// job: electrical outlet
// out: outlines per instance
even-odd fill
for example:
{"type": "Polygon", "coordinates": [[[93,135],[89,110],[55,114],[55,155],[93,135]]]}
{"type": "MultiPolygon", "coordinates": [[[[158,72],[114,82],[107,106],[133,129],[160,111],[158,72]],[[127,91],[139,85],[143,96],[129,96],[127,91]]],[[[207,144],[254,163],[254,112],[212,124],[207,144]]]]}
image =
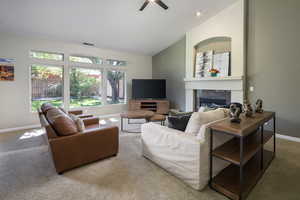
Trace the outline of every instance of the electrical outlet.
{"type": "Polygon", "coordinates": [[[252,86],[249,87],[250,92],[253,92],[254,91],[254,87],[252,86]]]}

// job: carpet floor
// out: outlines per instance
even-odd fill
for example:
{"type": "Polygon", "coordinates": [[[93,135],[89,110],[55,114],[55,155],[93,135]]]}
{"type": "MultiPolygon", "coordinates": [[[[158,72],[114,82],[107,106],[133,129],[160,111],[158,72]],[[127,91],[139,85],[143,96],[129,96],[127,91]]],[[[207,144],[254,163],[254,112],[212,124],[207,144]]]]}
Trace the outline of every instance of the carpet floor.
{"type": "MultiPolygon", "coordinates": [[[[0,200],[7,200],[122,200],[222,200],[227,198],[207,188],[200,192],[192,189],[170,174],[142,156],[141,151],[140,134],[124,133],[120,134],[120,150],[118,156],[81,167],[67,172],[62,175],[56,174],[46,142],[42,138],[41,131],[37,129],[4,134],[0,134],[0,200]]],[[[268,199],[277,200],[287,199],[288,200],[300,200],[300,188],[299,184],[300,176],[300,143],[296,143],[278,139],[277,147],[278,155],[264,175],[250,194],[247,199],[252,200],[264,200],[268,199]]]]}

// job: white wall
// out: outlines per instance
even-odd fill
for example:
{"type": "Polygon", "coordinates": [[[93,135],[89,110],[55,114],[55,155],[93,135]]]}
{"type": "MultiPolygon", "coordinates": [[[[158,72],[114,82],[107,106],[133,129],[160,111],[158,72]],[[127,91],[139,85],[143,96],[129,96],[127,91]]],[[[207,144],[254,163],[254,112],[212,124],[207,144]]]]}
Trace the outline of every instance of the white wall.
{"type": "Polygon", "coordinates": [[[237,2],[222,11],[202,24],[187,32],[186,37],[186,80],[193,80],[193,76],[195,55],[195,46],[199,44],[202,41],[213,38],[220,37],[231,37],[231,75],[232,77],[221,80],[207,80],[209,81],[202,80],[186,81],[186,111],[192,111],[194,108],[194,96],[193,89],[220,89],[231,90],[232,94],[232,100],[238,102],[243,102],[244,94],[244,81],[243,77],[245,76],[245,28],[245,0],[238,0],[237,2]]]}
{"type": "Polygon", "coordinates": [[[197,27],[187,32],[186,37],[186,78],[193,78],[194,60],[194,47],[200,42],[210,38],[219,37],[231,37],[232,41],[231,54],[232,63],[231,64],[231,76],[244,76],[244,58],[245,54],[244,49],[245,45],[244,32],[244,0],[239,0],[229,7],[225,9],[215,16],[211,18],[197,27]]]}
{"type": "MultiPolygon", "coordinates": [[[[78,44],[64,43],[63,42],[37,39],[13,36],[5,34],[0,34],[0,57],[16,59],[15,68],[15,81],[11,82],[4,81],[0,81],[0,130],[3,129],[35,125],[39,124],[37,113],[32,113],[30,109],[30,67],[33,63],[29,56],[29,50],[38,50],[54,52],[60,52],[65,54],[66,58],[71,54],[78,54],[102,57],[103,58],[108,58],[126,60],[128,63],[126,67],[127,87],[127,96],[131,98],[131,80],[134,78],[152,78],[152,58],[148,56],[139,55],[123,52],[102,49],[94,47],[89,47],[78,44]]],[[[97,115],[101,115],[119,113],[127,109],[127,105],[109,105],[105,106],[85,109],[85,112],[91,113],[97,115]]],[[[67,58],[64,64],[68,65],[67,58]]],[[[67,87],[68,83],[64,86],[67,87]]]]}

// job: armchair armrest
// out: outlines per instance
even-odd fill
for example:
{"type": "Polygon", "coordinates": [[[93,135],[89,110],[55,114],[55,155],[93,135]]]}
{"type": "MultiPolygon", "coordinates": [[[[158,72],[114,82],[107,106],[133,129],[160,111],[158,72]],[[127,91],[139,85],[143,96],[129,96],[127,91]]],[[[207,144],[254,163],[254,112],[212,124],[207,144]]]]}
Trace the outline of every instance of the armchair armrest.
{"type": "Polygon", "coordinates": [[[99,124],[99,120],[101,120],[97,117],[88,117],[90,118],[86,118],[82,119],[83,122],[85,126],[94,125],[95,124],[99,124]]]}
{"type": "Polygon", "coordinates": [[[82,119],[86,118],[90,118],[94,116],[90,114],[79,114],[81,115],[77,115],[77,117],[82,119]]]}
{"type": "Polygon", "coordinates": [[[108,128],[102,128],[90,130],[83,133],[73,135],[69,136],[61,137],[49,140],[50,145],[55,166],[58,173],[95,161],[118,154],[119,142],[119,132],[118,127],[110,127],[108,128]]]}
{"type": "Polygon", "coordinates": [[[81,110],[74,110],[67,112],[70,114],[78,115],[82,115],[83,113],[83,111],[81,110]]]}

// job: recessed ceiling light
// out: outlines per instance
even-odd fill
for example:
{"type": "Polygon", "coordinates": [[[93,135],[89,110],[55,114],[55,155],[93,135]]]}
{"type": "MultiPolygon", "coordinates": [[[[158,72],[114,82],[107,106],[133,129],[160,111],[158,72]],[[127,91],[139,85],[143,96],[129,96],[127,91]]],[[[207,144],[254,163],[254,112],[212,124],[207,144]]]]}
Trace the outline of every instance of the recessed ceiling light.
{"type": "Polygon", "coordinates": [[[197,17],[199,17],[203,14],[199,11],[197,11],[196,14],[197,17]]]}

